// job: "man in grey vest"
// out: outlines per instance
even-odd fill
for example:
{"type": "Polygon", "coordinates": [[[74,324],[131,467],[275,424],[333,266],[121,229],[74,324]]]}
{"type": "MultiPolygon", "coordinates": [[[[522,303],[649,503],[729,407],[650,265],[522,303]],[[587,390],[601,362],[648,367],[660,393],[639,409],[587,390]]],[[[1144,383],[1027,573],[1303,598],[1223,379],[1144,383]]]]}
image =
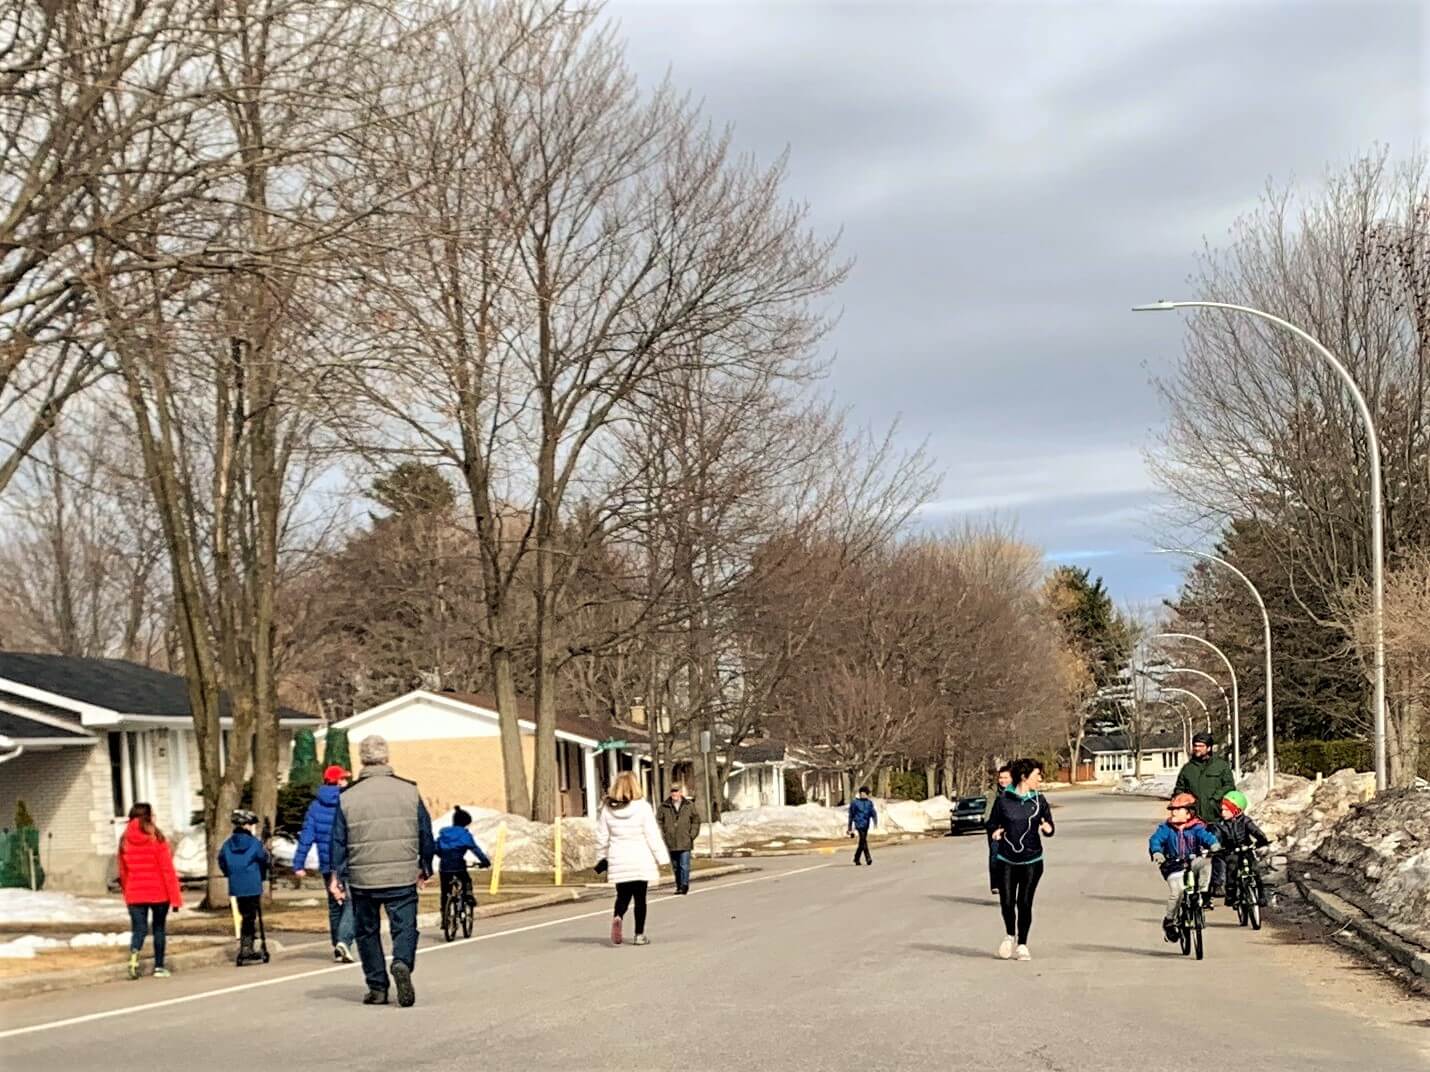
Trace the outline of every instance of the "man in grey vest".
{"type": "Polygon", "coordinates": [[[363,1004],[380,1005],[388,1002],[389,979],[381,937],[381,909],[386,911],[393,943],[391,978],[397,988],[399,1006],[408,1008],[416,1002],[412,981],[417,943],[418,886],[426,886],[435,849],[429,815],[414,783],[397,777],[389,764],[389,748],[383,737],[372,735],[360,740],[359,753],[363,768],[357,780],[342,791],[333,824],[330,855],[331,891],[337,900],[352,897],[357,946],[368,989],[363,1004]]]}

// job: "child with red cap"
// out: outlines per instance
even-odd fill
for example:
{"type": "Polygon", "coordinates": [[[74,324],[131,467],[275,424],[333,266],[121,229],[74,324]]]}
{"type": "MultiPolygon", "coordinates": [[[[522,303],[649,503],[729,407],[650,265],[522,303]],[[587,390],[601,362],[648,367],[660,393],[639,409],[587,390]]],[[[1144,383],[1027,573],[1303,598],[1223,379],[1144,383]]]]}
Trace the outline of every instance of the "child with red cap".
{"type": "MultiPolygon", "coordinates": [[[[1261,829],[1247,813],[1248,801],[1242,792],[1234,790],[1225,795],[1220,803],[1221,821],[1214,825],[1214,832],[1224,848],[1230,851],[1249,847],[1264,848],[1271,844],[1270,840],[1261,829]]],[[[1234,883],[1228,882],[1225,902],[1229,907],[1235,903],[1234,883]]],[[[1265,890],[1257,880],[1257,900],[1264,908],[1266,901],[1265,890]]]]}
{"type": "Polygon", "coordinates": [[[354,960],[355,925],[351,900],[337,901],[330,891],[330,852],[332,828],[341,790],[349,783],[350,773],[341,766],[329,765],[324,772],[323,785],[318,788],[316,798],[309,806],[295,850],[293,864],[295,877],[302,879],[305,873],[306,860],[312,848],[316,846],[320,871],[323,877],[328,900],[330,935],[333,946],[333,961],[351,964],[354,960]]]}

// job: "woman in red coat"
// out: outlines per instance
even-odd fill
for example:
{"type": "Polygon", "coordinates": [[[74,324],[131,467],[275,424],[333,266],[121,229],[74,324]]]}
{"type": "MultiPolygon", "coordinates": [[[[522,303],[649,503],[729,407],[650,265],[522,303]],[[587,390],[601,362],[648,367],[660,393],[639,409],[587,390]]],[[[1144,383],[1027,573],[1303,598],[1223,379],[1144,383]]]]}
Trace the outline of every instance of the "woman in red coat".
{"type": "Polygon", "coordinates": [[[152,917],[155,959],[154,977],[168,977],[170,973],[164,965],[166,936],[166,919],[170,908],[177,912],[182,906],[182,899],[169,845],[154,822],[152,806],[139,802],[131,808],[128,825],[122,838],[118,858],[119,881],[131,918],[129,973],[131,979],[139,979],[139,957],[152,917]]]}

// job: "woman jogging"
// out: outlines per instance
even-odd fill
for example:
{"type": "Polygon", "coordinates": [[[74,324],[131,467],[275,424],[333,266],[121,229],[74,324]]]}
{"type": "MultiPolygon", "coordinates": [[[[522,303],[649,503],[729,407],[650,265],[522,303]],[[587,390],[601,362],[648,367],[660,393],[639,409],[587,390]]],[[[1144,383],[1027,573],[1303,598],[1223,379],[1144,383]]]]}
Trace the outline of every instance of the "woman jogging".
{"type": "Polygon", "coordinates": [[[645,932],[647,886],[659,880],[659,866],[670,864],[670,858],[656,818],[634,773],[624,772],[617,777],[608,794],[597,823],[598,871],[609,868],[609,880],[616,885],[616,902],[611,928],[611,940],[614,945],[622,944],[623,919],[628,908],[634,905],[635,945],[650,944],[645,932]]]}
{"type": "Polygon", "coordinates": [[[997,859],[1001,866],[999,895],[1006,936],[998,949],[998,957],[1006,960],[1014,956],[1021,961],[1032,960],[1027,944],[1031,926],[1033,901],[1043,870],[1042,837],[1054,835],[1054,825],[1048,802],[1038,791],[1042,781],[1042,766],[1038,761],[1026,758],[1014,761],[1009,767],[1013,784],[998,794],[989,821],[990,835],[997,844],[997,859]]]}
{"type": "Polygon", "coordinates": [[[178,911],[182,906],[181,893],[169,846],[153,819],[153,809],[148,803],[137,803],[130,809],[128,825],[121,841],[118,857],[118,869],[121,888],[131,919],[131,936],[128,974],[130,979],[140,978],[139,955],[148,932],[151,916],[154,945],[154,977],[161,978],[171,975],[165,965],[166,921],[169,910],[178,911]]]}

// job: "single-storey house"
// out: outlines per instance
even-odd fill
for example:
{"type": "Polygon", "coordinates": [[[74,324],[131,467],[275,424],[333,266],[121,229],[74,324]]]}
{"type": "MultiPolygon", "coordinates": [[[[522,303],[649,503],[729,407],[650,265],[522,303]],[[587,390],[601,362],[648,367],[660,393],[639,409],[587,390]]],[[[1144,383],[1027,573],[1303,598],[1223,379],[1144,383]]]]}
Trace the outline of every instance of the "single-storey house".
{"type": "MultiPolygon", "coordinates": [[[[0,826],[10,826],[18,801],[24,801],[40,833],[41,859],[51,888],[100,891],[114,875],[116,846],[132,804],[145,801],[154,806],[157,821],[167,832],[188,830],[192,813],[201,807],[198,755],[185,678],[123,660],[0,651],[0,736],[9,739],[0,750],[0,826]]],[[[319,726],[318,718],[284,708],[280,713],[280,770],[286,770],[294,730],[319,726]]],[[[223,718],[222,758],[227,762],[228,717],[223,718]]]]}
{"type": "MultiPolygon", "coordinates": [[[[1138,768],[1133,751],[1125,734],[1109,734],[1085,737],[1080,756],[1081,764],[1091,764],[1093,782],[1112,785],[1133,774],[1138,768]]],[[[1180,770],[1187,760],[1181,731],[1166,731],[1149,734],[1143,741],[1140,774],[1145,775],[1157,775],[1180,770]]]]}
{"type": "Polygon", "coordinates": [[[786,802],[784,774],[788,762],[786,744],[771,740],[758,740],[736,748],[730,760],[724,786],[724,799],[731,808],[742,810],[765,806],[783,806],[786,802]]]}
{"type": "MultiPolygon", "coordinates": [[[[388,741],[392,766],[399,775],[416,782],[431,814],[436,817],[459,805],[505,810],[504,767],[500,738],[500,718],[494,696],[452,691],[437,692],[417,689],[356,714],[333,725],[347,731],[355,761],[362,738],[376,733],[388,741]]],[[[639,770],[649,791],[649,749],[643,736],[577,715],[561,714],[557,716],[556,739],[559,800],[563,816],[595,816],[603,790],[620,770],[639,770]],[[600,747],[604,742],[625,741],[624,748],[600,747]]],[[[533,775],[535,748],[535,712],[529,701],[522,698],[517,706],[528,785],[533,775]]]]}

